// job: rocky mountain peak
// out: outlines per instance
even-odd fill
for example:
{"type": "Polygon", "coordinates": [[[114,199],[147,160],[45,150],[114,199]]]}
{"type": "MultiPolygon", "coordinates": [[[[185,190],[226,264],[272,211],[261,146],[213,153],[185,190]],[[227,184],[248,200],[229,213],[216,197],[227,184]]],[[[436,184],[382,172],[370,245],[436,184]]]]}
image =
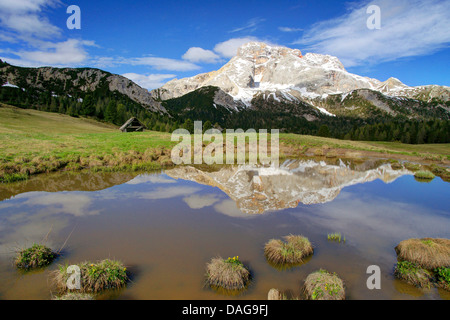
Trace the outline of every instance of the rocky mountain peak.
{"type": "MultiPolygon", "coordinates": [[[[336,110],[336,112],[350,112],[358,106],[343,104],[351,104],[352,93],[359,90],[362,94],[354,94],[360,99],[365,100],[369,99],[368,103],[391,114],[395,113],[378,100],[392,99],[391,103],[400,103],[403,98],[416,99],[409,104],[417,105],[417,100],[430,102],[434,99],[447,101],[450,94],[449,88],[436,86],[410,87],[395,78],[391,78],[384,82],[348,72],[338,58],[330,55],[314,53],[303,54],[300,50],[259,42],[249,42],[238,48],[236,56],[218,70],[201,74],[188,78],[172,80],[160,88],[152,91],[152,96],[162,100],[178,98],[204,87],[215,87],[219,88],[214,99],[211,103],[211,108],[215,108],[219,105],[231,111],[246,108],[284,108],[288,105],[295,107],[305,103],[315,111],[328,116],[337,115],[331,109],[338,106],[348,110],[336,110]],[[384,97],[379,97],[374,92],[382,93],[384,97]]],[[[446,111],[449,106],[440,104],[446,111]]],[[[305,118],[310,121],[309,113],[305,118]]]]}
{"type": "Polygon", "coordinates": [[[342,93],[361,88],[373,89],[380,84],[378,80],[362,77],[348,73],[338,58],[328,55],[308,53],[304,56],[300,50],[258,42],[250,42],[241,46],[233,58],[219,70],[184,79],[171,81],[164,86],[158,91],[163,93],[162,99],[176,98],[205,86],[214,86],[218,87],[238,101],[250,106],[253,98],[262,93],[267,94],[281,92],[289,99],[294,100],[300,97],[315,98],[330,94],[342,93]]]}
{"type": "Polygon", "coordinates": [[[266,62],[269,58],[276,58],[283,57],[289,54],[293,56],[303,58],[301,51],[297,49],[290,49],[286,47],[278,46],[271,46],[265,43],[261,42],[250,42],[243,45],[238,49],[237,53],[237,57],[248,59],[257,63],[262,63],[266,62]],[[259,59],[261,61],[255,61],[259,59]]]}

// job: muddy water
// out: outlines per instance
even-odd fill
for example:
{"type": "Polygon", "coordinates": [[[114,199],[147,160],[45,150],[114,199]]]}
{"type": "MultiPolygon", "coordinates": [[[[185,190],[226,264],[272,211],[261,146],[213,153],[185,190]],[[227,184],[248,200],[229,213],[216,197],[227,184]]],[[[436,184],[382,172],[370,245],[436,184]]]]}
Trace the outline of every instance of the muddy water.
{"type": "Polygon", "coordinates": [[[286,162],[280,170],[245,168],[224,168],[209,172],[198,168],[175,169],[151,174],[60,174],[36,177],[27,182],[0,187],[0,299],[48,299],[52,296],[48,275],[60,265],[112,258],[123,261],[133,273],[133,281],[126,289],[101,295],[100,299],[266,299],[270,288],[277,288],[294,297],[300,296],[302,283],[308,274],[321,268],[337,273],[346,283],[347,299],[450,299],[450,293],[439,289],[421,290],[394,279],[393,270],[396,261],[395,246],[404,239],[416,237],[450,237],[449,184],[438,178],[429,183],[418,183],[409,172],[391,170],[389,166],[374,163],[357,166],[292,161],[286,162]],[[225,258],[237,255],[253,272],[253,282],[246,292],[238,296],[223,296],[203,286],[205,265],[212,257],[221,256],[225,258]],[[278,238],[292,233],[306,235],[315,247],[314,255],[302,265],[288,270],[277,270],[267,263],[263,254],[264,243],[273,238],[278,238]],[[51,229],[47,244],[58,250],[73,230],[61,257],[47,269],[38,272],[23,274],[16,271],[11,264],[14,250],[42,240],[51,229]],[[381,267],[381,290],[368,290],[366,269],[370,264],[381,267]],[[346,239],[345,243],[327,242],[327,233],[340,232],[346,239]]]}

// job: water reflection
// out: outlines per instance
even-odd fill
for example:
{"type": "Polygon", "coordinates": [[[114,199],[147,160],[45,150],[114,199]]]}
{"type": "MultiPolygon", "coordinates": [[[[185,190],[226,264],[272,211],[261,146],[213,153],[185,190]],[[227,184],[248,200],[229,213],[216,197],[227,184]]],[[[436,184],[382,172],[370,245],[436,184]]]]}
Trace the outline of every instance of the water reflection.
{"type": "Polygon", "coordinates": [[[339,274],[346,282],[351,299],[450,298],[444,291],[413,289],[394,279],[392,273],[396,260],[394,248],[401,240],[414,237],[450,237],[449,185],[438,178],[427,184],[417,183],[407,170],[393,170],[389,164],[371,161],[359,164],[297,160],[285,162],[279,169],[236,166],[211,168],[195,167],[181,167],[154,174],[67,174],[38,176],[25,183],[1,186],[0,199],[9,199],[0,202],[0,294],[3,299],[48,299],[49,294],[47,273],[19,276],[11,266],[11,248],[41,240],[52,227],[49,245],[58,249],[75,226],[62,262],[77,262],[114,257],[139,270],[134,282],[116,297],[124,299],[221,299],[220,295],[203,287],[205,264],[214,256],[240,256],[255,274],[255,283],[239,299],[266,299],[268,290],[273,287],[299,295],[299,284],[311,272],[323,267],[339,274]],[[268,264],[263,253],[264,243],[273,238],[280,238],[290,233],[306,235],[315,247],[315,253],[305,264],[292,270],[277,271],[268,264]],[[382,291],[366,290],[366,267],[373,264],[380,265],[382,272],[382,291]],[[341,232],[347,241],[342,245],[326,241],[326,235],[331,232],[341,232]]]}
{"type": "Polygon", "coordinates": [[[44,174],[33,176],[30,180],[8,184],[0,184],[0,201],[9,199],[19,194],[36,191],[56,192],[67,191],[96,191],[105,189],[128,182],[137,176],[137,173],[94,173],[96,174],[82,172],[82,173],[68,173],[58,173],[44,174]]]}
{"type": "Polygon", "coordinates": [[[316,162],[312,160],[291,160],[284,163],[279,168],[265,167],[231,166],[225,166],[216,171],[205,171],[195,167],[187,166],[174,168],[165,172],[168,176],[178,179],[190,180],[202,184],[217,187],[223,191],[234,201],[242,212],[252,214],[297,207],[299,203],[308,204],[314,204],[330,202],[337,197],[343,188],[380,179],[388,184],[401,176],[411,174],[407,169],[393,170],[390,164],[380,164],[376,162],[367,162],[357,166],[340,161],[336,164],[328,164],[324,162],[316,162]]]}

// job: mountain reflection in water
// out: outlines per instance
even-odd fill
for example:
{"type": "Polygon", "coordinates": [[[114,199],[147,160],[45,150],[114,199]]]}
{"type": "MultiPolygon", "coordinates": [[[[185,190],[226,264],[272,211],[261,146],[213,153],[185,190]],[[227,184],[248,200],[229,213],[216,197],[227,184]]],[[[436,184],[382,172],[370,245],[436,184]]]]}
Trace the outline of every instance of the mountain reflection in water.
{"type": "Polygon", "coordinates": [[[217,171],[209,172],[190,166],[177,167],[164,172],[169,176],[176,179],[190,180],[197,183],[220,188],[224,192],[234,201],[242,212],[249,214],[261,213],[289,208],[296,208],[300,203],[307,204],[314,204],[330,202],[337,197],[343,188],[357,184],[364,183],[380,179],[386,183],[392,182],[400,176],[411,174],[407,169],[393,170],[390,164],[381,164],[369,161],[358,165],[345,163],[341,160],[336,164],[328,164],[324,161],[318,162],[311,160],[290,160],[285,162],[278,168],[271,167],[239,166],[223,166],[217,171]]]}
{"type": "Polygon", "coordinates": [[[395,279],[391,271],[397,260],[394,247],[405,238],[449,237],[450,215],[448,208],[449,184],[438,177],[429,183],[418,183],[409,171],[392,169],[390,164],[381,160],[367,160],[362,163],[351,163],[332,158],[322,162],[307,160],[287,160],[278,168],[239,166],[185,166],[152,173],[60,173],[39,175],[22,182],[0,185],[0,242],[0,299],[50,299],[49,274],[61,264],[70,264],[113,257],[122,261],[133,270],[137,270],[132,284],[118,294],[105,293],[99,299],[223,299],[221,295],[204,287],[204,267],[216,255],[226,257],[240,255],[257,276],[250,289],[236,299],[257,300],[266,299],[269,288],[292,290],[294,297],[300,293],[300,284],[311,272],[324,268],[337,273],[345,280],[350,299],[450,299],[448,293],[441,290],[421,291],[395,279]],[[277,270],[267,263],[262,249],[267,240],[280,238],[289,234],[301,234],[309,238],[316,249],[312,258],[293,272],[277,270]],[[58,249],[67,241],[62,258],[43,271],[22,276],[11,264],[15,248],[27,247],[45,238],[51,229],[47,246],[58,249]],[[367,290],[367,265],[379,265],[382,271],[382,290],[367,290]],[[346,237],[345,245],[327,241],[328,232],[339,232],[346,237]]]}

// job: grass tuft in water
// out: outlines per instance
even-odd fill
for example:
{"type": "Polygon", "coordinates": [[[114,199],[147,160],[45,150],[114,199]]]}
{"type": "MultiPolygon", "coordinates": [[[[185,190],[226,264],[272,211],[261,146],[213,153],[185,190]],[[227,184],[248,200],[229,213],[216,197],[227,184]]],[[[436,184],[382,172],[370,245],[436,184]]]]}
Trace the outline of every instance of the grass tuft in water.
{"type": "Polygon", "coordinates": [[[410,239],[402,241],[395,249],[399,260],[394,271],[394,275],[398,278],[405,281],[414,286],[424,288],[429,288],[433,286],[440,287],[450,291],[450,239],[434,238],[424,238],[422,239],[410,239]]]}
{"type": "Polygon", "coordinates": [[[0,183],[9,183],[27,180],[29,177],[27,173],[13,173],[11,174],[0,174],[0,183]]]}
{"type": "Polygon", "coordinates": [[[436,177],[435,176],[432,172],[428,171],[417,171],[414,176],[418,179],[428,180],[432,180],[436,177]]]}
{"type": "Polygon", "coordinates": [[[314,250],[310,242],[306,237],[299,235],[291,235],[284,237],[285,242],[281,240],[277,239],[273,239],[266,243],[264,250],[264,253],[268,261],[276,266],[291,265],[295,265],[303,262],[304,258],[313,254],[314,250]]]}
{"type": "Polygon", "coordinates": [[[22,249],[18,251],[16,257],[14,261],[15,266],[19,269],[24,270],[28,270],[42,268],[47,266],[59,255],[54,252],[50,248],[40,244],[34,244],[30,248],[22,249]]]}
{"type": "Polygon", "coordinates": [[[346,241],[345,235],[343,238],[341,234],[342,233],[336,232],[335,233],[331,233],[327,235],[327,240],[330,241],[336,241],[340,243],[342,242],[345,243],[346,241]]]}
{"type": "MultiPolygon", "coordinates": [[[[120,261],[114,260],[106,259],[96,263],[86,262],[77,265],[80,269],[81,277],[79,293],[95,293],[110,289],[119,289],[125,287],[129,279],[129,275],[125,266],[120,261]]],[[[52,278],[57,291],[60,294],[68,293],[67,282],[71,274],[67,273],[68,265],[61,265],[58,270],[54,271],[52,278]]]]}
{"type": "Polygon", "coordinates": [[[433,269],[441,267],[446,267],[450,266],[450,239],[438,238],[424,238],[422,239],[410,239],[402,241],[396,246],[395,250],[399,259],[399,260],[412,262],[426,269],[433,269]]]}
{"type": "Polygon", "coordinates": [[[403,280],[412,285],[422,288],[430,288],[432,285],[432,274],[427,270],[419,266],[418,264],[407,261],[401,261],[397,263],[394,271],[394,275],[399,279],[403,280]]]}
{"type": "Polygon", "coordinates": [[[345,295],[344,282],[340,279],[336,273],[331,273],[323,269],[321,269],[313,273],[308,276],[305,281],[305,285],[304,289],[305,293],[307,299],[312,300],[345,300],[345,295]]]}
{"type": "Polygon", "coordinates": [[[441,267],[434,269],[436,285],[446,290],[450,291],[450,267],[441,267]]]}
{"type": "Polygon", "coordinates": [[[240,261],[238,256],[232,258],[224,259],[220,257],[214,258],[206,265],[206,283],[213,288],[222,289],[226,291],[241,291],[247,288],[250,282],[251,278],[250,272],[246,266],[240,261]]]}

